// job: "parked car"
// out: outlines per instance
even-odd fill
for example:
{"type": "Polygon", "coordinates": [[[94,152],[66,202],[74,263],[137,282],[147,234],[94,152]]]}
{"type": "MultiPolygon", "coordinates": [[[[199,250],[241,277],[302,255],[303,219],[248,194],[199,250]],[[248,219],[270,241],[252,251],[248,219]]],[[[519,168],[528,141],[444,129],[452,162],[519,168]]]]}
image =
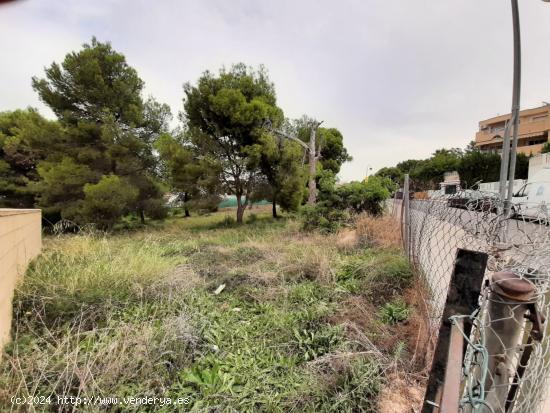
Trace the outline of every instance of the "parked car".
{"type": "Polygon", "coordinates": [[[530,178],[512,198],[512,211],[517,216],[530,219],[548,219],[548,210],[547,208],[550,203],[550,169],[543,169],[530,178]]]}

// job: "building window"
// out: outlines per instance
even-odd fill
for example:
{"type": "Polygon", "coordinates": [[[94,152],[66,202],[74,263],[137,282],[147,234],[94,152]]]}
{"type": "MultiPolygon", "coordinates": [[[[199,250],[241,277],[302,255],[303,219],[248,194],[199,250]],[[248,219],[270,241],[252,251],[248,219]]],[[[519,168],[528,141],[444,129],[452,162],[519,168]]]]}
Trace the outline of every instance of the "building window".
{"type": "Polygon", "coordinates": [[[541,115],[533,116],[531,120],[534,122],[537,121],[544,119],[548,117],[548,114],[543,114],[545,115],[541,115]]]}

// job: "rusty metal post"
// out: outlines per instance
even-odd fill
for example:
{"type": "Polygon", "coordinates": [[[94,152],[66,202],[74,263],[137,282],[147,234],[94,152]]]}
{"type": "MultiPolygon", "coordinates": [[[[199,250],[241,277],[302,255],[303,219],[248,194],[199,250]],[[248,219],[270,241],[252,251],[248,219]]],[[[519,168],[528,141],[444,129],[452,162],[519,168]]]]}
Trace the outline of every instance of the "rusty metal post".
{"type": "Polygon", "coordinates": [[[524,316],[534,297],[535,289],[533,283],[513,272],[497,272],[491,277],[490,292],[485,322],[486,328],[486,345],[489,357],[487,378],[484,384],[486,392],[486,405],[481,409],[481,413],[504,413],[507,397],[509,393],[511,378],[513,377],[517,361],[514,357],[517,355],[517,346],[521,343],[524,326],[524,316]]]}
{"type": "Polygon", "coordinates": [[[462,333],[464,326],[463,319],[460,318],[455,320],[452,327],[445,375],[445,379],[443,388],[441,401],[439,409],[439,413],[456,413],[459,407],[460,391],[460,386],[462,375],[462,364],[464,344],[464,338],[462,333]]]}

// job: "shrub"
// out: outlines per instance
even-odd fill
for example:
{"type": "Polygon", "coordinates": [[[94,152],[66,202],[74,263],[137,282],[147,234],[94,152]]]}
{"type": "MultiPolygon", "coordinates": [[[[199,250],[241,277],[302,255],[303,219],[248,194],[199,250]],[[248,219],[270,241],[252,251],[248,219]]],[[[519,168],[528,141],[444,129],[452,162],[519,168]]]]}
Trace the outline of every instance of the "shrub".
{"type": "Polygon", "coordinates": [[[391,302],[387,303],[381,308],[380,313],[380,317],[383,322],[387,324],[395,324],[404,321],[408,318],[410,310],[407,304],[401,299],[398,299],[391,302]]]}
{"type": "Polygon", "coordinates": [[[110,229],[116,222],[119,218],[129,211],[133,203],[137,200],[138,194],[138,190],[117,176],[112,175],[103,176],[97,184],[86,184],[84,187],[85,198],[80,207],[80,214],[85,222],[94,222],[99,228],[106,229],[110,229]]]}
{"type": "Polygon", "coordinates": [[[314,206],[307,205],[301,208],[302,225],[304,230],[311,230],[318,229],[324,233],[328,233],[335,232],[344,223],[349,220],[349,213],[346,211],[330,208],[323,204],[319,204],[314,206]]]}
{"type": "Polygon", "coordinates": [[[374,215],[380,215],[383,211],[383,202],[390,197],[390,187],[394,184],[386,178],[373,176],[366,181],[357,182],[352,182],[338,186],[335,190],[337,201],[337,207],[341,209],[348,209],[357,213],[366,211],[374,215]]]}
{"type": "Polygon", "coordinates": [[[168,213],[168,208],[164,204],[164,200],[157,198],[151,198],[153,199],[148,199],[142,202],[143,208],[144,206],[144,211],[145,215],[153,219],[161,220],[167,217],[168,213]]]}
{"type": "Polygon", "coordinates": [[[336,327],[327,327],[319,330],[310,330],[304,329],[302,330],[294,329],[294,336],[298,347],[304,360],[309,361],[335,350],[342,340],[340,328],[336,327]]]}
{"type": "Polygon", "coordinates": [[[394,185],[392,181],[387,178],[374,176],[369,178],[368,181],[354,182],[336,186],[336,177],[329,171],[320,171],[319,176],[319,186],[318,201],[316,205],[303,207],[301,212],[304,230],[319,229],[323,232],[334,232],[345,222],[349,219],[349,213],[358,213],[366,211],[373,215],[380,215],[383,211],[383,203],[390,195],[390,190],[394,185]]]}

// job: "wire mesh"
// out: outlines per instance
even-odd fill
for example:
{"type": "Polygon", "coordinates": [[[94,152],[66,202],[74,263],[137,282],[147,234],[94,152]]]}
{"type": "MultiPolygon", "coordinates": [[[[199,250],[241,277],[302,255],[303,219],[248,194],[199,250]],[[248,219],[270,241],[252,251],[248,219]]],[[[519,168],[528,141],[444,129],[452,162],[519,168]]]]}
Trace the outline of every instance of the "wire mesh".
{"type": "Polygon", "coordinates": [[[403,199],[394,199],[390,206],[392,216],[401,221],[403,237],[408,239],[408,254],[411,262],[423,278],[427,292],[428,320],[431,342],[435,342],[441,321],[458,248],[488,253],[488,260],[483,291],[479,298],[479,307],[474,313],[454,316],[470,318],[473,327],[469,337],[465,337],[467,345],[463,368],[461,412],[512,412],[533,413],[541,411],[547,387],[546,379],[550,370],[550,332],[545,321],[541,327],[542,337],[532,339],[533,322],[525,319],[536,310],[542,321],[550,316],[549,286],[550,274],[550,231],[547,204],[513,204],[512,214],[504,215],[500,199],[493,193],[471,190],[463,190],[451,195],[437,194],[425,199],[410,199],[409,204],[409,217],[404,216],[403,199]],[[534,292],[528,303],[505,299],[494,291],[490,281],[495,273],[503,271],[512,272],[533,285],[534,292]]]}

